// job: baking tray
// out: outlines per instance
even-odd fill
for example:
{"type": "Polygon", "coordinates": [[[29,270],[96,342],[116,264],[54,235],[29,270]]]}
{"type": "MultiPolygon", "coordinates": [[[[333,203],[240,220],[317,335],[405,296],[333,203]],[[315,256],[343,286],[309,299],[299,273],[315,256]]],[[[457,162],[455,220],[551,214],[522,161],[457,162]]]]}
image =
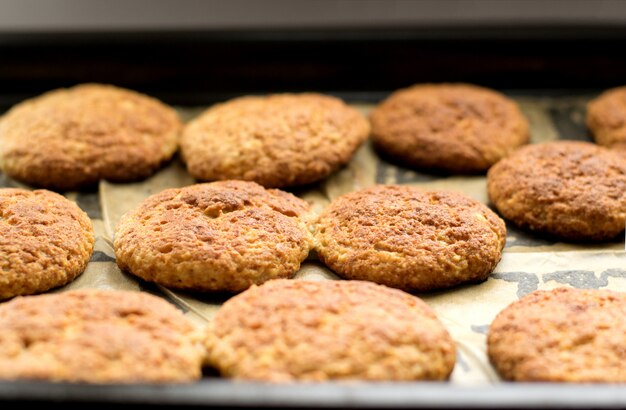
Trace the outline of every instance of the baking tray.
{"type": "MultiPolygon", "coordinates": [[[[235,95],[279,91],[314,90],[333,93],[351,102],[374,103],[396,88],[420,81],[468,81],[498,88],[520,98],[551,99],[566,101],[547,108],[557,133],[570,139],[587,140],[590,136],[581,124],[581,105],[568,103],[567,96],[587,98],[603,88],[619,84],[626,69],[625,57],[615,53],[616,47],[625,45],[626,30],[595,28],[553,30],[531,28],[510,31],[499,28],[475,29],[402,30],[277,33],[170,33],[86,35],[79,42],[76,35],[38,36],[0,35],[0,50],[9,64],[0,64],[0,106],[5,108],[21,99],[55,87],[87,81],[107,82],[130,87],[155,95],[170,103],[191,106],[206,105],[235,95]],[[158,43],[161,57],[171,51],[168,61],[156,61],[151,53],[158,43]],[[216,51],[213,59],[197,56],[208,50],[216,51]],[[75,60],[73,68],[68,68],[70,56],[75,60]],[[185,67],[192,62],[199,63],[191,69],[185,67]],[[252,50],[253,56],[241,57],[252,50]],[[250,63],[245,71],[239,66],[250,63]],[[238,67],[233,74],[228,70],[238,67]]],[[[66,407],[103,406],[137,407],[146,406],[209,407],[346,408],[626,408],[626,388],[606,385],[512,384],[457,386],[445,383],[341,383],[297,384],[283,386],[226,381],[208,373],[200,382],[183,386],[98,386],[28,382],[0,382],[0,404],[2,408],[33,403],[66,407]]],[[[102,219],[98,189],[77,193],[73,197],[93,219],[102,219]]],[[[409,182],[416,176],[410,170],[395,166],[398,182],[409,182]]],[[[111,263],[110,255],[96,251],[91,263],[111,263]]],[[[141,289],[168,297],[160,288],[141,282],[141,289]]],[[[377,182],[384,182],[385,165],[376,177],[377,182]]],[[[12,184],[0,175],[0,185],[12,184]]]]}
{"type": "Polygon", "coordinates": [[[0,383],[1,408],[43,404],[65,408],[105,407],[110,408],[169,407],[184,408],[188,407],[221,408],[273,408],[290,409],[317,408],[321,409],[356,408],[378,409],[387,408],[451,409],[517,409],[546,408],[555,409],[578,408],[624,408],[626,401],[626,389],[618,386],[579,386],[532,384],[508,384],[496,387],[465,388],[453,387],[439,383],[374,383],[352,384],[331,383],[315,384],[272,385],[214,380],[205,380],[195,384],[184,386],[101,386],[35,383],[0,383]]]}

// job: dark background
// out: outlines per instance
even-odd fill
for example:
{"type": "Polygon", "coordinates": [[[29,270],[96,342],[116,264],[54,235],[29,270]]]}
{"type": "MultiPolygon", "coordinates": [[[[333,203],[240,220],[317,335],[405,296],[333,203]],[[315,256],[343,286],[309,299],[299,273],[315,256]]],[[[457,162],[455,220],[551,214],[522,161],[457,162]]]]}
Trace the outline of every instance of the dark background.
{"type": "Polygon", "coordinates": [[[83,82],[111,83],[149,93],[173,104],[207,104],[241,94],[311,90],[338,94],[351,100],[376,100],[395,89],[419,82],[464,81],[516,92],[567,91],[593,92],[626,83],[626,1],[598,0],[428,0],[418,1],[378,0],[232,0],[228,1],[164,0],[115,0],[103,2],[94,0],[0,0],[0,111],[25,98],[51,89],[83,82]]]}

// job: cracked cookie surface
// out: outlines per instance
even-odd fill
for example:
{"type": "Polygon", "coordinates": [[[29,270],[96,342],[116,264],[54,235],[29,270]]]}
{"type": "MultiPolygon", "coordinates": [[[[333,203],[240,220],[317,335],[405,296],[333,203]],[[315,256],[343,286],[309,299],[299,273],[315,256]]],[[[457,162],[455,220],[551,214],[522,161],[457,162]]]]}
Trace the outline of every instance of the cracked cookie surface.
{"type": "Polygon", "coordinates": [[[190,174],[198,180],[214,180],[237,179],[253,181],[267,187],[282,187],[308,184],[323,179],[348,162],[357,148],[365,141],[369,133],[369,123],[360,113],[337,98],[320,94],[304,93],[300,94],[279,94],[260,97],[242,97],[212,107],[186,126],[181,139],[181,152],[190,174]]]}
{"type": "Polygon", "coordinates": [[[488,172],[488,191],[490,199],[501,215],[524,228],[549,234],[561,239],[577,241],[585,240],[598,241],[611,239],[623,231],[626,223],[626,163],[623,156],[605,148],[587,142],[560,141],[526,146],[497,164],[488,172]]]}
{"type": "Polygon", "coordinates": [[[176,113],[173,109],[150,97],[125,89],[99,84],[85,84],[66,89],[55,90],[16,105],[0,120],[0,159],[3,171],[11,177],[35,186],[61,190],[73,190],[96,183],[101,179],[116,181],[131,181],[149,176],[165,161],[169,160],[177,149],[177,138],[182,126],[176,113]]]}
{"type": "Polygon", "coordinates": [[[34,296],[17,298],[0,306],[0,379],[12,380],[16,379],[97,383],[141,383],[189,382],[200,378],[205,353],[200,333],[177,308],[160,298],[140,292],[89,290],[78,290],[49,295],[34,296]]]}
{"type": "Polygon", "coordinates": [[[500,260],[505,241],[506,233],[504,222],[488,208],[479,202],[458,193],[439,191],[425,191],[407,186],[390,186],[380,185],[341,196],[330,204],[321,215],[316,232],[316,249],[321,260],[336,273],[345,278],[370,281],[410,291],[425,291],[448,287],[468,281],[478,281],[486,279],[500,260]]]}
{"type": "Polygon", "coordinates": [[[614,148],[626,149],[626,86],[611,89],[606,91],[599,96],[588,103],[587,108],[586,124],[591,131],[596,142],[601,145],[614,148]]]}
{"type": "Polygon", "coordinates": [[[484,172],[496,162],[529,140],[529,124],[514,101],[493,90],[468,84],[419,84],[395,92],[373,110],[370,116],[372,127],[372,138],[376,147],[394,159],[413,167],[456,173],[475,173],[484,172]]]}
{"type": "Polygon", "coordinates": [[[581,382],[626,382],[626,323],[623,319],[626,314],[626,294],[607,290],[587,290],[561,288],[550,291],[536,291],[511,304],[498,315],[491,325],[488,336],[488,352],[491,362],[504,379],[515,381],[581,382]]]}
{"type": "Polygon", "coordinates": [[[222,181],[195,185],[177,189],[168,189],[146,199],[139,207],[123,216],[116,230],[114,245],[118,266],[148,281],[174,288],[202,291],[241,291],[253,284],[260,284],[270,279],[291,277],[299,268],[312,246],[310,229],[311,217],[309,205],[304,201],[288,193],[276,189],[267,190],[254,182],[238,181],[222,181]]]}
{"type": "Polygon", "coordinates": [[[2,188],[0,194],[0,300],[16,296],[42,292],[69,283],[84,271],[92,254],[95,240],[93,228],[89,217],[73,202],[58,194],[44,190],[29,191],[20,189],[2,188]]]}
{"type": "Polygon", "coordinates": [[[321,381],[335,379],[391,380],[444,380],[448,378],[455,364],[455,346],[450,336],[429,307],[418,298],[398,290],[366,282],[352,281],[325,281],[317,282],[286,280],[274,280],[260,286],[255,286],[227,301],[217,313],[211,325],[208,340],[208,361],[228,377],[276,382],[305,381],[321,381]]]}

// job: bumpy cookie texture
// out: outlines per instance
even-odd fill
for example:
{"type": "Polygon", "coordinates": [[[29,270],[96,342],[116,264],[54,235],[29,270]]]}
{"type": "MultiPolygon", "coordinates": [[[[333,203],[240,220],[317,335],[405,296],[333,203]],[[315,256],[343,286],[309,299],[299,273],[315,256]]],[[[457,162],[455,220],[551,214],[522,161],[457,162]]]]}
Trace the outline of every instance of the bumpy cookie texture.
{"type": "Polygon", "coordinates": [[[607,290],[584,290],[561,288],[551,291],[537,291],[510,305],[499,314],[491,325],[488,336],[488,353],[492,363],[503,378],[515,381],[582,382],[626,382],[626,323],[624,319],[626,312],[626,294],[607,290]]]}
{"type": "Polygon", "coordinates": [[[527,146],[495,165],[488,173],[488,187],[489,197],[503,216],[521,227],[549,234],[567,240],[579,241],[584,240],[599,241],[613,238],[625,229],[626,217],[626,162],[622,155],[590,143],[567,141],[561,141],[527,146]]]}
{"type": "Polygon", "coordinates": [[[432,169],[457,173],[474,173],[486,171],[490,166],[529,140],[529,124],[515,103],[496,91],[468,84],[420,84],[396,92],[371,112],[372,137],[376,147],[388,155],[408,165],[422,169],[432,169]]]}
{"type": "Polygon", "coordinates": [[[175,111],[154,99],[131,91],[106,85],[86,84],[67,89],[55,90],[17,105],[0,120],[0,157],[2,168],[9,176],[32,185],[64,190],[75,189],[95,183],[99,180],[124,181],[135,180],[149,176],[176,152],[178,135],[182,126],[175,111]]]}
{"type": "Polygon", "coordinates": [[[91,222],[87,215],[73,202],[56,193],[44,190],[29,191],[20,189],[0,188],[0,299],[41,292],[66,284],[83,272],[92,254],[95,240],[91,222]]]}
{"type": "Polygon", "coordinates": [[[200,180],[214,180],[237,179],[253,181],[267,187],[281,187],[308,184],[326,177],[349,161],[354,152],[369,134],[369,123],[359,112],[334,97],[310,93],[306,94],[282,94],[263,97],[242,97],[213,107],[187,125],[181,138],[181,152],[191,175],[200,180]]]}
{"type": "Polygon", "coordinates": [[[610,147],[618,147],[623,150],[626,149],[626,87],[619,87],[606,91],[588,104],[586,121],[588,127],[592,132],[595,140],[598,144],[610,147]]]}
{"type": "Polygon", "coordinates": [[[176,308],[159,298],[140,292],[81,290],[55,294],[18,298],[0,306],[0,379],[23,379],[96,383],[187,382],[200,378],[205,352],[200,333],[176,308]]]}
{"type": "Polygon", "coordinates": [[[148,198],[136,209],[126,214],[117,227],[115,238],[115,249],[118,266],[142,278],[168,287],[204,291],[241,291],[253,284],[260,284],[270,279],[290,277],[296,272],[312,247],[310,209],[306,202],[288,193],[277,190],[267,190],[255,183],[242,181],[223,181],[196,185],[178,189],[169,189],[148,198]]]}
{"type": "Polygon", "coordinates": [[[438,191],[424,191],[406,186],[386,186],[380,185],[341,196],[330,204],[321,215],[316,232],[316,248],[320,259],[335,272],[345,278],[371,281],[389,286],[412,291],[424,291],[448,287],[468,281],[478,281],[486,279],[500,260],[505,241],[506,233],[504,222],[483,204],[457,193],[438,191]]]}
{"type": "Polygon", "coordinates": [[[366,282],[350,281],[324,281],[320,282],[273,280],[259,287],[254,287],[226,302],[214,318],[208,340],[208,361],[228,377],[276,382],[305,381],[322,381],[332,379],[396,380],[444,380],[448,378],[455,364],[455,346],[450,336],[427,305],[419,299],[403,292],[366,282]]]}

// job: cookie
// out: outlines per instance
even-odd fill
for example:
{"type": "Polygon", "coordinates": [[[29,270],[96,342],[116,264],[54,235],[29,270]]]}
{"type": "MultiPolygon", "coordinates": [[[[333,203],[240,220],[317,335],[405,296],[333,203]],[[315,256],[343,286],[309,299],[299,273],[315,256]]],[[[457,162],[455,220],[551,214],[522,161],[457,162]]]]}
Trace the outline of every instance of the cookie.
{"type": "Polygon", "coordinates": [[[42,292],[65,284],[71,281],[84,271],[92,254],[95,242],[93,229],[90,219],[75,203],[58,194],[44,190],[29,191],[20,189],[5,188],[0,190],[0,300],[19,295],[25,295],[42,292]]]}
{"type": "Polygon", "coordinates": [[[499,160],[529,141],[529,125],[516,103],[496,91],[468,84],[419,84],[396,92],[374,109],[370,116],[372,127],[372,138],[376,148],[388,156],[406,165],[420,169],[459,173],[482,173],[499,160]]]}
{"type": "Polygon", "coordinates": [[[622,150],[626,150],[626,86],[607,90],[598,97],[588,103],[587,110],[586,123],[593,135],[596,142],[601,145],[609,147],[621,147],[622,150]]]}
{"type": "Polygon", "coordinates": [[[470,281],[485,280],[499,262],[505,242],[506,232],[504,222],[484,205],[459,193],[439,191],[424,191],[408,186],[386,186],[380,185],[340,196],[326,208],[319,219],[316,232],[316,249],[320,260],[339,275],[348,279],[366,280],[410,291],[425,291],[448,287],[470,281]]]}
{"type": "Polygon", "coordinates": [[[428,306],[418,298],[400,291],[366,282],[352,281],[326,281],[316,282],[289,280],[273,280],[263,285],[252,288],[226,302],[217,313],[211,325],[208,342],[208,361],[227,377],[275,382],[306,381],[321,381],[335,379],[392,380],[444,380],[448,378],[455,364],[455,346],[453,340],[428,306]]]}
{"type": "Polygon", "coordinates": [[[299,268],[312,246],[309,207],[305,201],[283,191],[265,189],[254,182],[238,181],[222,181],[211,183],[199,184],[179,189],[169,189],[148,198],[137,208],[124,215],[117,227],[115,237],[115,251],[119,267],[144,279],[167,287],[200,291],[224,291],[237,292],[270,279],[291,277],[299,268]]]}
{"type": "Polygon", "coordinates": [[[7,113],[0,122],[0,158],[2,169],[7,175],[31,185],[62,190],[76,189],[96,183],[101,179],[113,181],[131,181],[149,176],[165,161],[171,158],[177,148],[177,138],[182,126],[175,111],[153,98],[128,90],[106,85],[86,84],[67,89],[56,90],[18,104],[7,113]]]}
{"type": "Polygon", "coordinates": [[[499,314],[491,325],[488,336],[488,354],[493,365],[504,379],[515,381],[574,382],[626,382],[626,354],[624,350],[626,343],[626,294],[607,290],[585,290],[561,288],[550,291],[536,291],[511,304],[499,314]]]}
{"type": "Polygon", "coordinates": [[[357,111],[336,98],[318,94],[307,93],[303,94],[282,94],[259,97],[248,97],[238,98],[212,107],[186,126],[181,138],[181,152],[190,174],[198,180],[219,180],[236,179],[254,181],[266,187],[282,187],[309,184],[325,178],[348,162],[357,148],[369,135],[369,125],[366,119],[357,111]]]}
{"type": "Polygon", "coordinates": [[[0,306],[0,379],[9,380],[19,379],[97,383],[141,383],[189,382],[200,378],[205,352],[200,332],[177,309],[160,298],[139,292],[87,290],[79,290],[49,295],[32,296],[15,299],[0,306]]]}
{"type": "Polygon", "coordinates": [[[626,222],[626,162],[622,156],[607,149],[590,143],[570,141],[559,141],[524,147],[495,165],[488,173],[488,187],[489,197],[501,215],[524,228],[551,235],[559,239],[578,241],[600,241],[613,238],[624,230],[626,222]]]}

